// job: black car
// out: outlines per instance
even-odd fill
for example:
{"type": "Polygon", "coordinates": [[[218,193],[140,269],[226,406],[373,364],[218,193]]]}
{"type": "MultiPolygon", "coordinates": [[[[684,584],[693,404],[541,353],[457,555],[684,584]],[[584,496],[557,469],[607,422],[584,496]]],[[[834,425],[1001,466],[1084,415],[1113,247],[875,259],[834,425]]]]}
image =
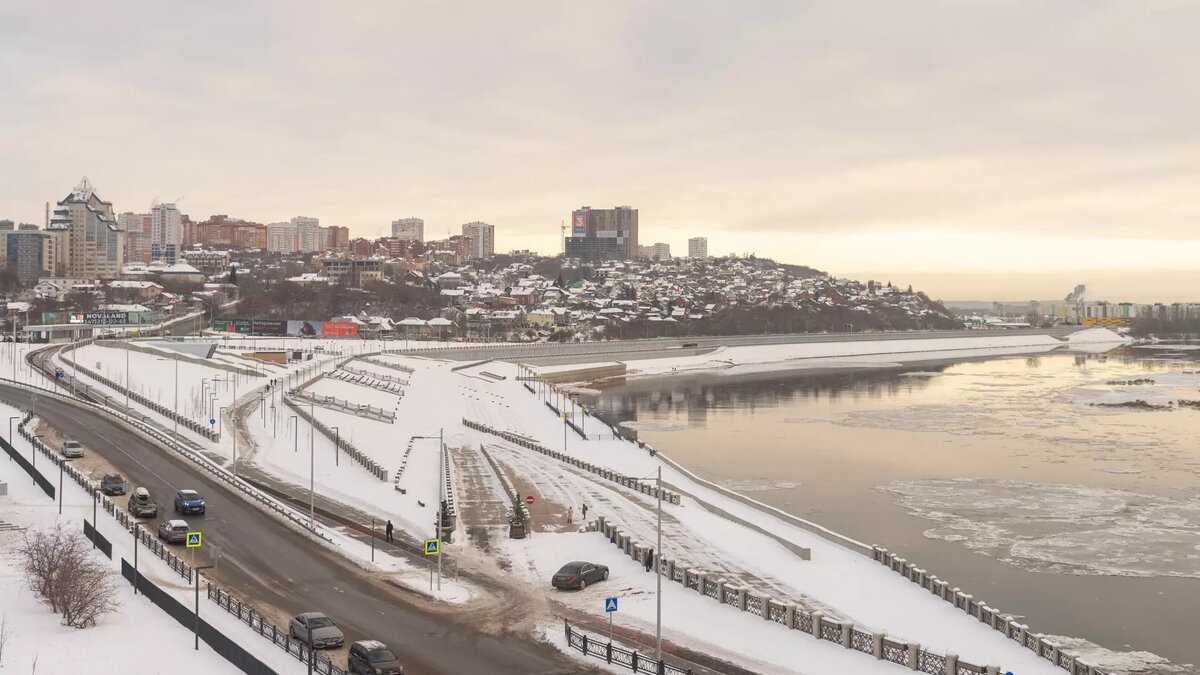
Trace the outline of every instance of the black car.
{"type": "Polygon", "coordinates": [[[128,491],[128,483],[124,481],[121,475],[116,473],[110,473],[103,476],[100,483],[100,488],[103,494],[111,496],[116,495],[125,495],[128,491]]]}
{"type": "Polygon", "coordinates": [[[403,675],[403,667],[390,650],[383,643],[374,640],[358,641],[350,647],[347,658],[348,672],[352,675],[403,675]]]}
{"type": "Polygon", "coordinates": [[[608,579],[609,575],[609,570],[607,566],[585,562],[575,561],[565,565],[552,577],[552,586],[561,589],[573,589],[584,590],[588,584],[608,579]]]}

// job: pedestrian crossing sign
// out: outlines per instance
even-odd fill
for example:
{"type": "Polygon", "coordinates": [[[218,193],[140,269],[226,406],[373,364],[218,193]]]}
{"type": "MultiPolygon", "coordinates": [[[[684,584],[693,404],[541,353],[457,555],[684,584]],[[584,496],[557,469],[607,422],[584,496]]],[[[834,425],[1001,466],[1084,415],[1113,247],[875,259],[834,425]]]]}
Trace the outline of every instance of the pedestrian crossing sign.
{"type": "Polygon", "coordinates": [[[605,611],[609,613],[616,612],[618,609],[618,597],[609,597],[605,599],[605,611]]]}
{"type": "Polygon", "coordinates": [[[186,548],[197,548],[202,546],[202,533],[198,531],[195,532],[188,532],[186,536],[186,540],[185,544],[186,548]]]}
{"type": "Polygon", "coordinates": [[[440,554],[440,541],[435,538],[433,539],[428,539],[424,540],[424,554],[427,556],[436,556],[440,554]]]}

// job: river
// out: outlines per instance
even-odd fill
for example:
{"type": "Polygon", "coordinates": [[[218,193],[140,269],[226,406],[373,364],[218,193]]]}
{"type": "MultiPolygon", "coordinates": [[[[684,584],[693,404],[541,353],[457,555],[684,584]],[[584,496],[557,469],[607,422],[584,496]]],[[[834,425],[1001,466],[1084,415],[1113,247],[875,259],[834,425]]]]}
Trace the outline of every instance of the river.
{"type": "Polygon", "coordinates": [[[1175,402],[1200,400],[1200,350],[1131,347],[1100,355],[1059,353],[896,368],[726,376],[709,374],[642,379],[597,386],[601,393],[584,398],[608,420],[633,426],[643,439],[702,476],[863,541],[887,547],[994,606],[1022,617],[1036,632],[1089,640],[1068,645],[1105,663],[1143,672],[1196,672],[1189,664],[1200,663],[1200,641],[1196,639],[1200,600],[1200,411],[1175,402]]]}

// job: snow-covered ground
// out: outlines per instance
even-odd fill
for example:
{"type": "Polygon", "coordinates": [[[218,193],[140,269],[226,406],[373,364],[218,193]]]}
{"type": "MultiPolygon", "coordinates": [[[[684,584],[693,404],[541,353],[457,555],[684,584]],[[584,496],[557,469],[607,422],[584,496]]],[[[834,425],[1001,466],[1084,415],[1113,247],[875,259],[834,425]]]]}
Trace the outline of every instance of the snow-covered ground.
{"type": "MultiPolygon", "coordinates": [[[[415,370],[411,375],[354,359],[348,366],[408,380],[401,396],[325,377],[309,387],[314,392],[396,411],[391,424],[319,406],[302,405],[390,472],[384,482],[344,455],[335,460],[335,445],[277,400],[274,416],[266,404],[247,413],[245,425],[256,448],[246,459],[289,482],[306,487],[313,479],[317,492],[393,522],[415,538],[425,538],[433,528],[441,482],[436,438],[440,431],[454,451],[458,489],[480,493],[456,496],[465,502],[504,503],[495,480],[481,480],[468,487],[463,478],[489,475],[477,448],[483,444],[521,491],[538,496],[534,509],[535,531],[529,539],[509,540],[493,519],[484,524],[493,531],[483,543],[459,532],[449,551],[467,564],[484,556],[498,557],[535,594],[602,619],[602,596],[618,594],[623,602],[617,620],[645,632],[653,633],[655,579],[597,533],[580,532],[583,504],[589,505],[589,520],[601,515],[645,545],[654,545],[654,502],[645,496],[554,459],[464,427],[463,418],[526,436],[571,456],[632,476],[649,477],[661,468],[663,480],[687,493],[680,506],[664,506],[664,556],[746,585],[749,591],[792,601],[939,653],[951,652],[974,664],[996,664],[1020,673],[1059,673],[1047,662],[875,562],[791,522],[714,491],[633,444],[617,440],[582,441],[558,417],[517,381],[518,367],[503,362],[451,371],[464,364],[390,355],[381,359],[415,370]],[[582,593],[559,593],[549,590],[549,576],[562,564],[578,557],[611,566],[613,578],[582,593]],[[756,527],[751,529],[707,510],[696,498],[756,527]],[[779,541],[811,549],[811,561],[802,560],[779,541]],[[573,509],[575,523],[566,524],[567,508],[573,509]],[[481,369],[506,378],[494,382],[481,369]]],[[[898,669],[718,603],[664,579],[664,634],[672,641],[733,660],[754,663],[762,672],[894,672],[898,669]]],[[[967,338],[737,347],[701,356],[635,362],[640,374],[749,369],[853,367],[925,360],[1035,353],[1063,348],[1064,342],[1042,336],[989,336],[967,338]]],[[[278,347],[322,347],[326,370],[332,370],[334,353],[349,355],[371,349],[369,342],[277,339],[278,347]]],[[[150,355],[140,355],[148,368],[130,369],[130,379],[148,391],[161,391],[172,376],[150,355]]],[[[180,366],[181,387],[195,392],[212,369],[180,366]]],[[[100,348],[118,356],[99,354],[106,375],[122,382],[122,351],[100,348]]],[[[397,559],[395,572],[411,587],[422,591],[424,577],[397,559]]],[[[443,599],[470,603],[471,589],[444,583],[443,599]]],[[[365,564],[356,542],[341,536],[336,548],[365,564]]],[[[256,398],[265,378],[257,378],[237,394],[243,402],[256,398]]],[[[1117,337],[1106,331],[1077,337],[1072,347],[1117,337]]],[[[574,421],[600,433],[605,425],[577,410],[574,421]]],[[[209,453],[229,455],[230,446],[196,439],[209,453]]],[[[259,340],[255,348],[267,348],[272,342],[259,340]]]]}
{"type": "MultiPolygon", "coordinates": [[[[723,347],[712,352],[695,356],[669,357],[628,362],[628,377],[706,372],[725,375],[796,369],[893,367],[902,363],[1041,353],[1064,348],[1087,350],[1098,347],[1106,350],[1131,341],[1107,329],[1097,327],[1072,334],[1066,341],[1043,335],[1008,335],[1001,332],[982,333],[979,337],[851,341],[723,347]]],[[[605,362],[537,367],[536,372],[549,374],[598,367],[605,362]]]]}
{"type": "MultiPolygon", "coordinates": [[[[125,579],[118,579],[118,610],[101,618],[96,627],[80,630],[61,626],[59,618],[33,596],[18,565],[14,551],[22,532],[5,528],[0,531],[0,619],[5,620],[11,635],[3,655],[4,672],[79,673],[145,673],[164,672],[198,674],[241,672],[202,642],[196,652],[192,633],[143,596],[134,594],[125,579]]],[[[81,536],[83,518],[92,519],[91,498],[71,480],[64,481],[64,514],[58,515],[58,504],[33,485],[27,474],[6,458],[0,460],[0,482],[7,482],[9,495],[0,497],[0,521],[19,528],[48,529],[60,524],[81,536]]],[[[279,673],[304,673],[304,666],[206,599],[201,597],[201,616],[279,673]]],[[[155,557],[144,554],[139,557],[139,570],[190,608],[194,603],[192,591],[185,581],[155,557]]],[[[99,530],[113,545],[112,574],[119,576],[121,556],[132,560],[132,539],[107,513],[99,512],[99,530]]],[[[17,435],[13,446],[23,453],[31,452],[27,442],[17,435]]],[[[18,412],[6,405],[0,405],[0,415],[7,417],[18,412]]],[[[97,552],[99,560],[109,560],[97,552]]]]}

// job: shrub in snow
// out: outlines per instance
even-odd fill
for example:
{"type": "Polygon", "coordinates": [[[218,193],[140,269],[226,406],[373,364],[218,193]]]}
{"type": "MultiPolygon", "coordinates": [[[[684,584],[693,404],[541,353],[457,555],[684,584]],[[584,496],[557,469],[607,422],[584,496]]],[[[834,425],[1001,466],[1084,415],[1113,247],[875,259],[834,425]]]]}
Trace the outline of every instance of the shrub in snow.
{"type": "Polygon", "coordinates": [[[25,532],[17,552],[31,590],[39,600],[48,604],[53,612],[62,614],[62,625],[78,628],[93,627],[99,617],[116,609],[117,584],[111,570],[95,557],[88,541],[78,534],[65,531],[61,525],[52,530],[30,530],[25,532]]]}

